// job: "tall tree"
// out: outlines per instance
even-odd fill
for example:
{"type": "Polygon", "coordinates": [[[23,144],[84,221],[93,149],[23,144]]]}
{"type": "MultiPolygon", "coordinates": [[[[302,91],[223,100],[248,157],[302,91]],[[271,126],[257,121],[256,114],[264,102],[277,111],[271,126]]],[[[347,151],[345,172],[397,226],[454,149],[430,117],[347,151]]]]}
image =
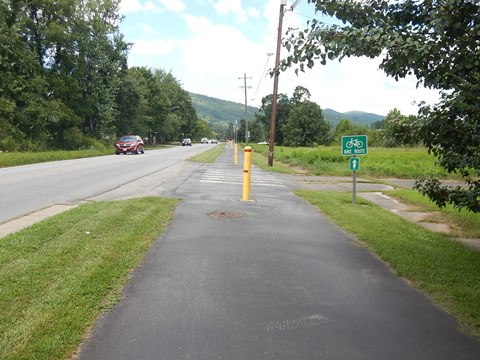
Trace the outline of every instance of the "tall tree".
{"type": "MultiPolygon", "coordinates": [[[[283,144],[283,135],[281,130],[281,126],[288,117],[289,113],[291,109],[291,104],[290,100],[286,94],[278,94],[277,101],[277,111],[275,133],[275,140],[276,144],[281,145],[283,144]]],[[[270,139],[271,120],[272,106],[273,95],[269,95],[262,98],[262,104],[260,108],[261,112],[259,114],[255,114],[256,120],[261,122],[266,132],[265,137],[266,139],[270,139]]]]}
{"type": "Polygon", "coordinates": [[[349,119],[342,119],[339,124],[335,127],[335,138],[337,141],[337,143],[340,143],[341,139],[342,136],[351,135],[366,135],[368,131],[368,129],[362,126],[356,125],[352,123],[349,119]]]}
{"type": "Polygon", "coordinates": [[[419,133],[419,125],[417,121],[417,117],[412,115],[408,116],[402,115],[398,109],[393,109],[386,115],[383,133],[385,142],[385,146],[390,147],[415,146],[420,142],[419,133]]]}
{"type": "Polygon", "coordinates": [[[119,12],[119,0],[79,0],[76,12],[77,35],[76,40],[78,59],[76,68],[77,78],[81,85],[81,108],[77,111],[82,111],[84,120],[84,130],[98,137],[109,135],[115,131],[113,125],[116,114],[116,106],[115,99],[119,83],[119,71],[126,66],[126,61],[128,46],[123,40],[123,36],[119,31],[119,26],[121,19],[119,12]]]}
{"type": "Polygon", "coordinates": [[[0,122],[6,129],[9,122],[15,129],[16,135],[21,134],[22,148],[45,148],[49,146],[71,147],[73,133],[83,137],[82,132],[69,130],[73,128],[87,130],[91,135],[102,138],[111,132],[116,109],[115,97],[118,84],[118,71],[125,66],[128,47],[118,29],[120,18],[118,11],[119,0],[66,0],[62,1],[46,0],[5,0],[0,3],[0,19],[1,37],[5,36],[5,42],[1,41],[1,58],[2,82],[0,94],[0,100],[3,104],[4,113],[0,112],[0,122]]]}
{"type": "Polygon", "coordinates": [[[322,113],[322,110],[318,104],[307,100],[292,108],[288,117],[282,126],[282,131],[284,138],[284,145],[288,146],[303,147],[310,147],[316,145],[328,145],[331,141],[330,126],[325,120],[322,113]]]}
{"type": "Polygon", "coordinates": [[[120,76],[120,85],[116,97],[117,108],[118,114],[115,121],[116,135],[131,134],[138,133],[143,135],[144,134],[136,129],[135,125],[142,117],[145,112],[145,93],[146,89],[141,86],[141,80],[136,76],[136,69],[134,68],[123,70],[120,76]]]}
{"type": "Polygon", "coordinates": [[[261,121],[257,120],[252,121],[254,122],[249,122],[250,140],[250,141],[255,142],[263,142],[267,139],[265,135],[266,133],[264,126],[261,121]]]}
{"type": "Polygon", "coordinates": [[[192,136],[197,126],[197,117],[189,95],[172,75],[162,70],[152,70],[145,68],[127,68],[127,57],[130,45],[125,42],[120,31],[119,0],[1,0],[0,5],[0,150],[21,150],[55,148],[76,149],[82,147],[101,146],[118,133],[137,133],[145,137],[157,137],[163,141],[177,140],[182,136],[192,136]]]}
{"type": "Polygon", "coordinates": [[[48,142],[48,135],[46,131],[46,122],[47,118],[38,116],[38,112],[47,100],[47,85],[41,73],[41,63],[38,56],[38,40],[31,28],[35,28],[34,22],[35,12],[31,10],[21,1],[0,2],[0,121],[1,141],[7,150],[16,150],[20,148],[32,148],[34,142],[38,147],[40,143],[44,144],[48,142]],[[16,142],[11,141],[12,136],[16,138],[16,142]]]}
{"type": "Polygon", "coordinates": [[[159,69],[154,70],[143,67],[133,67],[121,73],[121,86],[117,94],[118,116],[115,125],[119,134],[136,133],[149,138],[155,143],[173,141],[185,137],[192,137],[195,130],[197,117],[188,92],[182,89],[180,84],[173,75],[159,69]]]}
{"type": "Polygon", "coordinates": [[[310,99],[311,95],[308,89],[304,87],[300,86],[296,86],[298,87],[295,87],[294,92],[290,101],[293,106],[298,105],[310,99]]]}
{"type": "Polygon", "coordinates": [[[291,32],[284,44],[291,53],[282,63],[284,69],[292,65],[301,71],[314,66],[318,62],[324,65],[328,60],[354,56],[381,57],[380,67],[388,75],[398,79],[411,74],[417,77],[419,84],[439,90],[441,97],[440,103],[433,105],[424,105],[419,111],[422,139],[428,150],[437,156],[439,164],[448,171],[460,173],[466,180],[467,188],[450,188],[441,184],[437,179],[423,179],[415,186],[441,207],[449,203],[460,209],[464,208],[480,213],[480,181],[478,177],[480,170],[480,106],[478,100],[480,96],[480,43],[480,5],[475,0],[414,0],[394,1],[366,0],[361,2],[354,0],[309,0],[321,14],[339,19],[344,25],[327,25],[316,19],[309,22],[308,28],[299,32],[291,32]]]}
{"type": "Polygon", "coordinates": [[[169,107],[169,111],[171,114],[168,126],[172,131],[169,140],[173,140],[174,136],[187,137],[192,137],[196,126],[197,116],[192,104],[192,101],[189,93],[182,88],[180,82],[170,73],[163,72],[161,78],[162,88],[168,99],[169,107]]]}

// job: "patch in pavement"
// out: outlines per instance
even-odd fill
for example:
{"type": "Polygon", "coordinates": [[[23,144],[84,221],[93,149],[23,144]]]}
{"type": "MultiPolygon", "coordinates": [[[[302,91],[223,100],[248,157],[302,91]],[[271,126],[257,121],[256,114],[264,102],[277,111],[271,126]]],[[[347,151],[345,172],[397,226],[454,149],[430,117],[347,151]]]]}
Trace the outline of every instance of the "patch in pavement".
{"type": "Polygon", "coordinates": [[[208,215],[214,218],[220,219],[224,219],[241,218],[245,216],[245,215],[241,213],[231,212],[221,212],[218,211],[210,213],[208,215]]]}
{"type": "Polygon", "coordinates": [[[275,321],[266,322],[260,325],[268,332],[275,331],[285,331],[306,328],[314,327],[325,324],[327,322],[327,318],[323,315],[319,314],[312,314],[310,315],[306,315],[296,319],[275,321]]]}

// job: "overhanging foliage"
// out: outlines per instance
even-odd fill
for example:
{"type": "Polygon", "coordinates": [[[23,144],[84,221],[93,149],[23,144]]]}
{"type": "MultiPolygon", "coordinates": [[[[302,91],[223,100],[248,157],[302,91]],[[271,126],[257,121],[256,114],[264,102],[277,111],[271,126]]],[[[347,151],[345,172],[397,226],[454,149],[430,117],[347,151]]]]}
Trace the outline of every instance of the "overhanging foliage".
{"type": "Polygon", "coordinates": [[[318,63],[323,64],[330,60],[353,56],[381,57],[380,68],[388,75],[398,79],[413,74],[418,80],[418,85],[436,89],[440,92],[441,99],[438,104],[423,104],[419,110],[420,132],[423,141],[428,150],[436,155],[440,165],[450,172],[459,172],[465,179],[468,187],[451,189],[442,185],[436,179],[422,179],[415,186],[440,206],[450,203],[460,209],[464,208],[480,213],[480,183],[478,179],[480,168],[480,108],[478,100],[480,95],[480,7],[477,1],[459,0],[408,0],[402,1],[308,0],[322,16],[337,17],[344,25],[327,25],[316,19],[309,22],[308,28],[301,31],[291,30],[284,44],[290,54],[282,63],[283,70],[293,66],[298,71],[304,71],[318,63]]]}

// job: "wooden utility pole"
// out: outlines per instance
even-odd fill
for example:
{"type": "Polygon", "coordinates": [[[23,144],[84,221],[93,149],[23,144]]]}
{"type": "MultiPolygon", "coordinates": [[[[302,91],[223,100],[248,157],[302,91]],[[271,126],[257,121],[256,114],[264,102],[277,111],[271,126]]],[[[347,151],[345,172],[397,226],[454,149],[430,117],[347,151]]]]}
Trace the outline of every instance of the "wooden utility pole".
{"type": "Polygon", "coordinates": [[[280,10],[279,15],[279,20],[277,40],[276,58],[275,62],[274,75],[274,84],[272,102],[271,122],[270,137],[269,145],[268,162],[268,166],[273,166],[274,153],[275,133],[276,122],[277,112],[277,105],[279,73],[280,56],[281,44],[284,9],[286,5],[287,0],[281,0],[280,10]]]}
{"type": "Polygon", "coordinates": [[[249,142],[249,132],[248,128],[247,109],[247,88],[251,88],[251,86],[247,86],[247,82],[246,84],[247,79],[252,79],[252,77],[247,77],[245,73],[244,74],[243,78],[241,77],[237,78],[239,79],[243,79],[244,81],[244,86],[241,86],[241,88],[244,88],[245,98],[245,121],[246,129],[245,138],[247,145],[249,142]]]}

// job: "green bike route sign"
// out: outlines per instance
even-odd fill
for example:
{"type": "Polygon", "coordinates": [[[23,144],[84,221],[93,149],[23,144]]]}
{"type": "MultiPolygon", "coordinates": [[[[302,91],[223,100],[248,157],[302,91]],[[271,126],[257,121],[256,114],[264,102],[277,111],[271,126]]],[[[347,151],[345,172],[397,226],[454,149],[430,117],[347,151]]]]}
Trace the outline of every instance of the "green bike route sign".
{"type": "Polygon", "coordinates": [[[366,155],[368,151],[367,142],[367,135],[351,135],[349,136],[342,136],[342,155],[345,156],[362,155],[366,155]]]}

